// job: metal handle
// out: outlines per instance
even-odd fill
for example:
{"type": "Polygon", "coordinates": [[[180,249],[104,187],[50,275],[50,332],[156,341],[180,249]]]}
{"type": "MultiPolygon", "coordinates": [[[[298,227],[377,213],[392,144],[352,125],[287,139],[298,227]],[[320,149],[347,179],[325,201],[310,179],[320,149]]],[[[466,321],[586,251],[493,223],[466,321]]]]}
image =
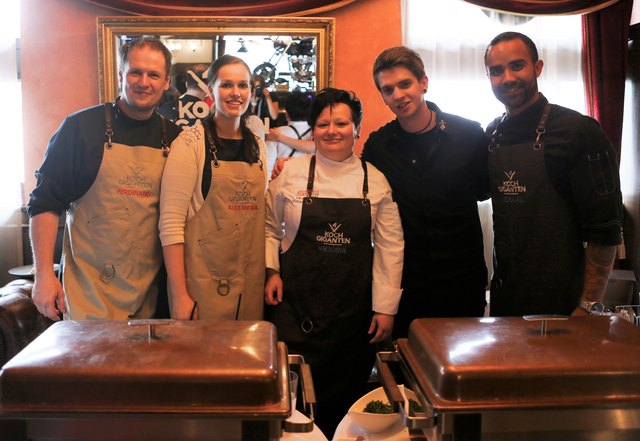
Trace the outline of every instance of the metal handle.
{"type": "Polygon", "coordinates": [[[523,316],[523,319],[529,321],[541,321],[540,335],[546,335],[548,328],[547,321],[564,321],[568,320],[568,316],[563,315],[549,314],[541,314],[539,315],[527,315],[523,316]]]}
{"type": "Polygon", "coordinates": [[[132,320],[128,321],[128,325],[133,327],[136,326],[147,326],[148,338],[149,342],[154,339],[158,339],[155,327],[158,326],[168,326],[173,324],[174,322],[173,320],[161,319],[141,319],[139,320],[132,320]]]}
{"type": "MultiPolygon", "coordinates": [[[[283,428],[286,432],[293,433],[305,433],[313,431],[316,406],[317,404],[311,371],[311,367],[306,363],[303,356],[298,354],[288,354],[288,365],[299,365],[300,388],[302,392],[303,407],[305,414],[310,420],[307,422],[295,422],[287,420],[283,421],[283,428]]],[[[292,408],[292,414],[296,410],[292,408]]],[[[278,343],[284,345],[284,343],[278,343]]]]}
{"type": "Polygon", "coordinates": [[[623,319],[637,326],[640,326],[640,305],[636,304],[630,304],[628,305],[619,305],[615,307],[614,315],[623,319]]]}
{"type": "MultiPolygon", "coordinates": [[[[390,402],[396,412],[399,410],[405,425],[409,430],[410,433],[417,430],[430,429],[436,426],[437,421],[437,417],[431,405],[425,406],[426,398],[421,399],[425,411],[418,414],[412,414],[408,398],[402,393],[388,364],[392,362],[402,362],[400,356],[397,352],[385,351],[376,353],[376,364],[378,371],[379,379],[390,402]]],[[[411,384],[414,389],[414,393],[418,394],[417,385],[414,379],[405,366],[401,365],[404,375],[411,384]]]]}
{"type": "Polygon", "coordinates": [[[394,352],[378,352],[376,356],[376,365],[380,381],[387,397],[392,407],[394,412],[398,412],[399,407],[404,403],[404,399],[399,387],[388,365],[388,361],[395,361],[395,357],[391,354],[397,354],[394,352]]]}

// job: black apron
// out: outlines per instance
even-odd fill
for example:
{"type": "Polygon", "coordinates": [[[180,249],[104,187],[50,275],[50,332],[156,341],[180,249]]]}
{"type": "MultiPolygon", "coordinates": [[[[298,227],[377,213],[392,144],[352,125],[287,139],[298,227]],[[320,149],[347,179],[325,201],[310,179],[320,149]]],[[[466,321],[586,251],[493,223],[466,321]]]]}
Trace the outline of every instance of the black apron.
{"type": "Polygon", "coordinates": [[[584,251],[576,218],[569,204],[560,195],[549,178],[545,168],[543,136],[552,106],[547,103],[536,131],[537,135],[535,141],[528,139],[515,144],[501,145],[495,131],[489,149],[489,161],[495,238],[494,243],[494,273],[491,284],[490,312],[492,316],[516,316],[530,314],[570,314],[576,307],[581,290],[584,271],[584,251]]]}
{"type": "Polygon", "coordinates": [[[311,366],[318,403],[316,422],[329,438],[350,406],[364,391],[373,364],[374,346],[368,343],[371,337],[367,333],[372,316],[371,308],[373,251],[371,239],[371,206],[367,198],[368,184],[366,163],[362,161],[364,173],[363,198],[336,199],[312,197],[315,169],[315,155],[310,160],[307,194],[303,201],[299,230],[290,248],[281,255],[281,275],[283,282],[283,301],[280,305],[267,308],[267,318],[276,325],[279,339],[287,344],[289,352],[302,354],[311,366]]]}

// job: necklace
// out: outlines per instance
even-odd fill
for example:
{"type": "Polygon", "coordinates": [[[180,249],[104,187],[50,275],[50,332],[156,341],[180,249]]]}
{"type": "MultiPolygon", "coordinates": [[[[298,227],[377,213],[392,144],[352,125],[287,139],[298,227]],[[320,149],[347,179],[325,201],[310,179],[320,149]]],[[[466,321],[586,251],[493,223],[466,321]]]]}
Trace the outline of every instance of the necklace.
{"type": "Polygon", "coordinates": [[[430,125],[432,121],[433,117],[433,111],[429,109],[429,119],[426,125],[421,129],[417,131],[413,132],[408,132],[406,133],[413,134],[419,134],[425,131],[430,125]]]}

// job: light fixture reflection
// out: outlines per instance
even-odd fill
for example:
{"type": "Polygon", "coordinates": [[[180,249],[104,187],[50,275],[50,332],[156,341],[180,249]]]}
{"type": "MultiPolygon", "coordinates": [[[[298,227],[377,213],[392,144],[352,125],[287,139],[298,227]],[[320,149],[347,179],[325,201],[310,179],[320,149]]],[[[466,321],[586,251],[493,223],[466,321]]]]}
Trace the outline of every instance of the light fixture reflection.
{"type": "Polygon", "coordinates": [[[244,40],[241,37],[238,41],[240,44],[240,48],[236,51],[239,53],[247,53],[248,51],[248,49],[246,48],[244,40]]]}
{"type": "Polygon", "coordinates": [[[469,340],[456,344],[449,352],[449,357],[451,361],[458,360],[467,356],[474,353],[478,352],[484,346],[493,344],[496,340],[495,336],[489,335],[485,336],[477,339],[469,340]]]}

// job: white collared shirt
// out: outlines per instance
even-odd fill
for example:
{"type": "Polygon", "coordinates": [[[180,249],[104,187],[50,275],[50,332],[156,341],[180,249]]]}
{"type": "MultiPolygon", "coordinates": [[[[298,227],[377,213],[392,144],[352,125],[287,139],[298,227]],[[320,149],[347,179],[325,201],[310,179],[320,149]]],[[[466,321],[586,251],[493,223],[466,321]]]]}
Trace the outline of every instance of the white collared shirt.
{"type": "MultiPolygon", "coordinates": [[[[391,189],[384,175],[367,162],[369,189],[368,198],[371,203],[371,239],[374,245],[372,302],[374,311],[386,314],[396,314],[400,300],[404,245],[403,232],[397,205],[393,199],[391,189]]],[[[310,154],[287,161],[281,175],[269,183],[266,199],[266,267],[279,270],[279,253],[288,250],[296,236],[300,224],[302,205],[302,201],[306,194],[310,154]]],[[[336,162],[317,154],[313,195],[325,198],[357,198],[362,196],[364,173],[360,159],[354,155],[344,161],[336,162]]]]}

